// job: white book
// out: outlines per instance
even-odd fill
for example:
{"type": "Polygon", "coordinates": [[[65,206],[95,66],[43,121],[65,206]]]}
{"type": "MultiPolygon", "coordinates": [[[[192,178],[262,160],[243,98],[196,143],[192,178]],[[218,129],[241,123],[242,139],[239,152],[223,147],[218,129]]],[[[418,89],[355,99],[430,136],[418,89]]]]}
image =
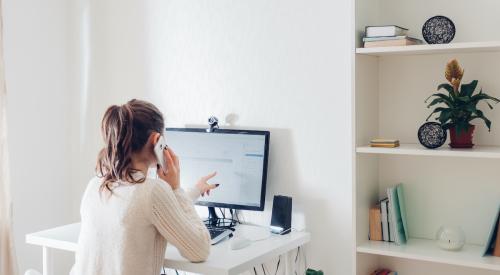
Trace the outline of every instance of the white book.
{"type": "Polygon", "coordinates": [[[399,237],[396,231],[396,226],[394,217],[395,217],[394,207],[395,199],[393,196],[393,192],[392,191],[393,187],[389,187],[387,190],[388,199],[389,201],[389,205],[388,210],[391,216],[390,225],[393,233],[394,241],[397,244],[401,243],[400,242],[399,237]]]}
{"type": "Polygon", "coordinates": [[[390,242],[394,242],[394,231],[395,233],[394,223],[392,221],[392,216],[391,211],[388,210],[391,209],[391,203],[388,199],[388,207],[387,205],[388,211],[388,215],[389,233],[389,240],[390,242]]]}
{"type": "Polygon", "coordinates": [[[380,202],[381,206],[381,213],[382,233],[382,239],[385,241],[389,241],[389,232],[388,213],[388,209],[387,204],[388,200],[386,199],[385,199],[380,202]]]}
{"type": "Polygon", "coordinates": [[[403,36],[407,35],[408,29],[404,28],[394,25],[388,25],[386,26],[367,26],[365,29],[365,37],[378,37],[385,36],[383,37],[394,36],[403,36]]]}

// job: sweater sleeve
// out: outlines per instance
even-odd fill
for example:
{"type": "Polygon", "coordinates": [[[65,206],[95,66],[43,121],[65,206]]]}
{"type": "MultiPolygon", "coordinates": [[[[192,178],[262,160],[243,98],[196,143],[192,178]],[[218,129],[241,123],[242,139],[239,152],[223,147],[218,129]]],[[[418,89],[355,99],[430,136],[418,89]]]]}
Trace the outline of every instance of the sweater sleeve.
{"type": "Polygon", "coordinates": [[[186,193],[190,199],[194,202],[199,198],[201,193],[200,189],[196,187],[192,187],[186,191],[186,193]]]}
{"type": "Polygon", "coordinates": [[[172,190],[170,186],[163,182],[156,184],[151,193],[152,213],[152,223],[164,238],[178,249],[183,257],[193,262],[199,262],[207,259],[210,251],[210,236],[206,227],[198,215],[191,200],[182,189],[172,190]]]}

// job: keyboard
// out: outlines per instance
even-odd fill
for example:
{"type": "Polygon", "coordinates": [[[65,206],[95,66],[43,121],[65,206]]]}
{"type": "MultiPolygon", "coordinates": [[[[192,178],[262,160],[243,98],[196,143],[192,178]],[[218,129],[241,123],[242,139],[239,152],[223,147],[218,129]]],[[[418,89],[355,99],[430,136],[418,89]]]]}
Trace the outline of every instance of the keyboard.
{"type": "Polygon", "coordinates": [[[209,226],[211,227],[207,227],[211,237],[211,244],[213,245],[221,241],[232,234],[232,230],[224,228],[219,227],[215,227],[209,226]]]}

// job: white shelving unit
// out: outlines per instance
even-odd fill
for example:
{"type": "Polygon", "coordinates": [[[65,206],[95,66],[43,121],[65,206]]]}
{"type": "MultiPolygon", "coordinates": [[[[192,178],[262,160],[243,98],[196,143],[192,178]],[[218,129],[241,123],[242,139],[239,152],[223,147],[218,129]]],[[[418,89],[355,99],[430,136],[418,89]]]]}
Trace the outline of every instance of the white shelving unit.
{"type": "Polygon", "coordinates": [[[445,146],[437,149],[429,150],[419,144],[401,144],[400,147],[394,148],[383,148],[364,146],[357,147],[356,151],[357,153],[372,154],[402,155],[415,156],[424,156],[447,157],[456,157],[477,158],[500,159],[500,146],[477,146],[472,149],[455,149],[445,146]]]}
{"type": "Polygon", "coordinates": [[[355,100],[355,143],[354,212],[356,240],[353,252],[356,256],[354,264],[355,274],[366,275],[381,267],[390,268],[404,275],[440,275],[444,274],[463,275],[469,274],[482,275],[500,274],[500,258],[481,256],[500,201],[500,105],[491,111],[485,105],[483,110],[493,123],[491,133],[477,120],[473,149],[450,149],[447,143],[439,149],[429,150],[420,145],[416,136],[418,128],[430,112],[424,101],[444,81],[445,63],[456,57],[465,69],[464,83],[477,79],[481,88],[490,95],[500,98],[500,34],[496,29],[500,22],[497,12],[500,8],[500,1],[479,0],[462,2],[458,5],[452,0],[438,0],[430,2],[415,0],[355,0],[355,17],[356,27],[355,72],[353,93],[355,100]],[[421,39],[421,28],[426,19],[436,15],[446,15],[455,22],[457,33],[453,42],[445,45],[420,45],[400,47],[362,48],[360,42],[364,26],[396,24],[410,29],[409,35],[421,39]],[[385,196],[386,188],[403,182],[405,189],[410,240],[406,245],[398,246],[392,243],[372,241],[368,240],[368,209],[385,196]],[[465,231],[467,244],[462,250],[455,252],[445,251],[438,248],[433,240],[437,229],[443,225],[458,225],[465,231]],[[397,148],[372,148],[367,145],[372,138],[394,138],[400,140],[401,146],[397,148]]]}
{"type": "Polygon", "coordinates": [[[500,271],[500,258],[490,256],[484,257],[482,256],[484,248],[483,246],[473,245],[466,245],[459,253],[451,251],[446,251],[439,248],[437,246],[433,240],[419,239],[410,239],[406,245],[400,246],[391,243],[375,241],[369,241],[358,246],[357,248],[357,252],[362,253],[387,256],[422,261],[476,268],[489,270],[500,271]]]}
{"type": "Polygon", "coordinates": [[[394,47],[361,48],[356,49],[356,54],[362,54],[376,56],[403,55],[418,55],[441,54],[471,53],[490,52],[500,52],[500,41],[493,41],[489,42],[467,42],[447,44],[425,45],[400,46],[394,47]]]}

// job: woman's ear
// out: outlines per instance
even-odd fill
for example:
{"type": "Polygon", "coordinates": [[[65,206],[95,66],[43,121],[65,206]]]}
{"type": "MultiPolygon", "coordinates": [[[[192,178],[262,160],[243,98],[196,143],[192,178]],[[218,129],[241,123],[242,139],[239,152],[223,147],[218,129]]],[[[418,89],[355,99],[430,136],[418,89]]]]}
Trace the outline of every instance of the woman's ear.
{"type": "Polygon", "coordinates": [[[156,132],[152,132],[149,137],[148,142],[149,143],[153,145],[153,146],[156,145],[156,144],[159,140],[161,136],[160,133],[156,132]]]}

